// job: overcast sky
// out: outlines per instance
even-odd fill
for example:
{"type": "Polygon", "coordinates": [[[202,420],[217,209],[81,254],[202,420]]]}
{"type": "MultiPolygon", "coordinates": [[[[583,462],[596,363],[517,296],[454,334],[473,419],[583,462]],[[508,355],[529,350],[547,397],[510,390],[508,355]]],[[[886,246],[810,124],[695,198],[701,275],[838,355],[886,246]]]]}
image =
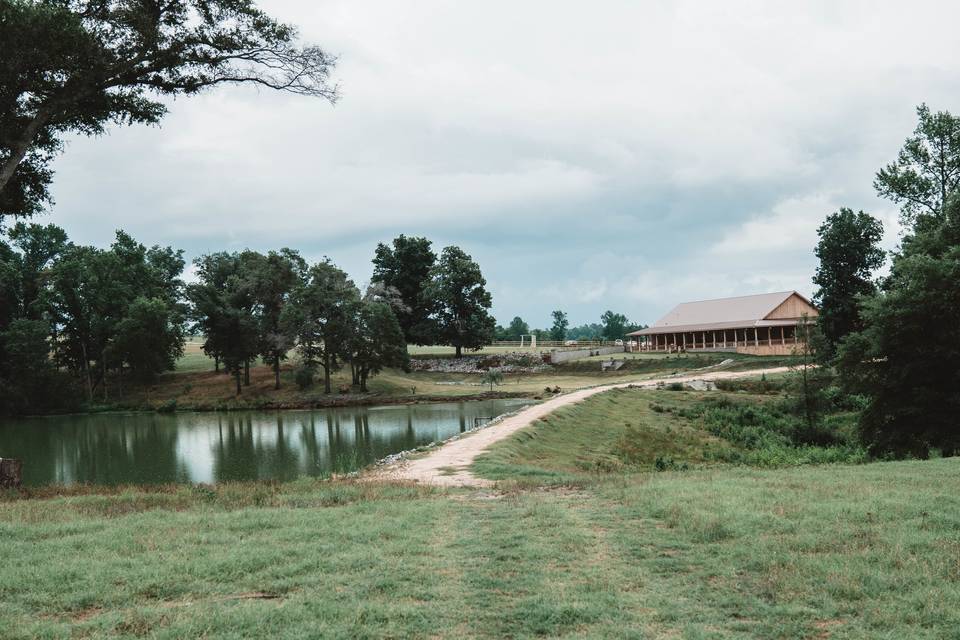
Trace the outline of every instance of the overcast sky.
{"type": "Polygon", "coordinates": [[[960,4],[951,2],[661,2],[262,0],[263,9],[300,28],[303,38],[341,56],[335,75],[344,96],[338,104],[237,86],[174,102],[161,127],[115,129],[102,138],[73,140],[56,166],[55,205],[47,220],[59,224],[78,242],[107,245],[120,227],[146,244],[169,244],[185,250],[188,258],[218,249],[297,247],[311,261],[327,255],[363,284],[370,277],[373,248],[400,233],[429,236],[437,247],[457,243],[480,263],[493,294],[495,317],[504,324],[518,314],[535,326],[548,326],[550,310],[565,309],[574,324],[597,320],[606,308],[650,324],[679,301],[793,289],[810,295],[816,227],[840,205],[869,211],[884,220],[889,248],[897,243],[896,209],[873,195],[873,173],[893,158],[915,124],[915,105],[925,101],[935,110],[960,111],[960,4]]]}

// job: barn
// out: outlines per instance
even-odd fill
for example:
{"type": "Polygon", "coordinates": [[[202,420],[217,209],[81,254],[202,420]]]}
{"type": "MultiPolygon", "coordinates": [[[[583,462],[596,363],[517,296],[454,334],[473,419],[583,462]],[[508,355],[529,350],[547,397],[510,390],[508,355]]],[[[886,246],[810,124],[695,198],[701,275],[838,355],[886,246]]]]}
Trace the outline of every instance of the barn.
{"type": "Polygon", "coordinates": [[[793,351],[797,343],[796,329],[799,322],[815,318],[819,313],[809,300],[795,291],[787,291],[683,303],[678,305],[649,328],[628,334],[632,349],[644,351],[727,351],[759,355],[787,355],[793,351]]]}

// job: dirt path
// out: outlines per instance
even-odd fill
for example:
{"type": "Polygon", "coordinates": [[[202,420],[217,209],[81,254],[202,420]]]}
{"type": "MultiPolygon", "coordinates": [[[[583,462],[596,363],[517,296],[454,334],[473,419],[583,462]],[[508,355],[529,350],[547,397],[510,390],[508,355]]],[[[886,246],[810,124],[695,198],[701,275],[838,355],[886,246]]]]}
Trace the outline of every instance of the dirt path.
{"type": "Polygon", "coordinates": [[[447,443],[424,457],[400,462],[383,469],[374,474],[376,478],[413,481],[441,486],[491,486],[491,481],[475,476],[468,470],[476,457],[494,443],[507,437],[559,408],[579,402],[593,395],[613,389],[629,387],[650,388],[662,383],[687,382],[695,380],[715,380],[748,377],[786,372],[787,366],[742,372],[709,372],[656,379],[619,383],[583,389],[564,394],[525,409],[473,434],[447,443]]]}

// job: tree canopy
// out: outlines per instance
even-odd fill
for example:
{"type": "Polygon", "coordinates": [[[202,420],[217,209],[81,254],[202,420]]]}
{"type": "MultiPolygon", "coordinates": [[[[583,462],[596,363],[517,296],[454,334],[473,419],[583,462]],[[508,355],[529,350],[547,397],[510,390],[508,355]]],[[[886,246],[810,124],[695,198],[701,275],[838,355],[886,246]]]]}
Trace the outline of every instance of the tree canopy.
{"type": "Polygon", "coordinates": [[[189,95],[220,84],[247,84],[335,101],[338,90],[328,82],[335,59],[317,46],[298,46],[295,28],[272,19],[250,0],[171,0],[164,2],[143,2],[128,0],[0,0],[0,39],[4,49],[0,61],[0,217],[34,215],[50,202],[51,162],[62,147],[64,134],[101,134],[108,124],[158,123],[167,110],[161,96],[189,95]]]}
{"type": "Polygon", "coordinates": [[[948,197],[960,187],[960,119],[945,111],[932,113],[927,105],[923,104],[917,108],[918,123],[913,135],[906,140],[895,161],[878,171],[875,178],[874,185],[879,195],[901,205],[902,218],[905,225],[912,226],[926,218],[942,220],[944,206],[948,197]]]}
{"type": "Polygon", "coordinates": [[[426,291],[427,296],[437,303],[436,313],[439,340],[454,347],[458,358],[464,349],[478,349],[491,343],[494,339],[495,321],[489,313],[492,300],[479,266],[471,257],[458,247],[452,246],[444,248],[438,261],[431,271],[431,278],[426,291]]]}
{"type": "Polygon", "coordinates": [[[422,237],[408,237],[401,234],[388,245],[380,242],[375,251],[373,281],[396,291],[399,295],[392,305],[408,343],[421,345],[432,344],[436,341],[436,325],[432,317],[435,310],[435,302],[425,294],[436,258],[431,241],[422,237]]]}
{"type": "Polygon", "coordinates": [[[551,340],[556,341],[562,341],[566,339],[569,322],[567,314],[560,310],[556,310],[551,313],[553,321],[552,325],[549,331],[551,340]]]}
{"type": "Polygon", "coordinates": [[[818,321],[823,338],[824,353],[817,354],[822,360],[831,358],[839,341],[850,333],[861,330],[864,326],[858,310],[859,298],[876,292],[874,274],[885,262],[885,252],[878,246],[883,234],[883,227],[879,220],[862,211],[855,213],[850,208],[842,208],[829,216],[818,229],[819,241],[814,251],[819,262],[813,281],[818,288],[813,298],[819,309],[818,321]]]}

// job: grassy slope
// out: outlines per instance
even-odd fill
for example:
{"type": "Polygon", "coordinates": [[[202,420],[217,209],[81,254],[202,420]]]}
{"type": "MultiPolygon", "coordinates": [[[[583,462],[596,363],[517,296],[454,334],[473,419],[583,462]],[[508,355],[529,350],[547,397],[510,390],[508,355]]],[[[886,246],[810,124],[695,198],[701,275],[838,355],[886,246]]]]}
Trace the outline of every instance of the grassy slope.
{"type": "Polygon", "coordinates": [[[624,458],[628,458],[631,466],[643,466],[650,470],[658,456],[693,462],[703,461],[709,449],[730,448],[725,442],[698,429],[685,420],[651,410],[650,403],[655,398],[661,406],[679,405],[701,398],[704,394],[648,391],[621,389],[597,395],[585,401],[559,410],[494,446],[476,461],[475,471],[485,477],[498,480],[522,478],[553,482],[576,481],[585,473],[625,471],[624,458]]]}

